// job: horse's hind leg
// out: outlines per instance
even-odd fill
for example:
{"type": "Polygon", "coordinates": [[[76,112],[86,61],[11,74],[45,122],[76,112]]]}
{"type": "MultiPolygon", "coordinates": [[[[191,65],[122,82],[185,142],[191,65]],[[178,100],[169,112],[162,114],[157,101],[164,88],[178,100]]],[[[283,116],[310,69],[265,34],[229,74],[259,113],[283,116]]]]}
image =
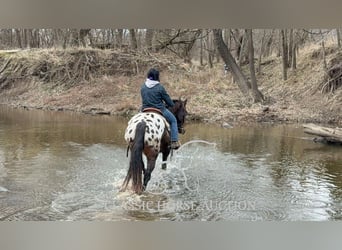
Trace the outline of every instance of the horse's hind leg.
{"type": "Polygon", "coordinates": [[[152,160],[148,160],[147,167],[147,168],[144,174],[143,186],[143,190],[146,190],[147,185],[151,178],[151,174],[154,169],[156,160],[154,159],[150,159],[152,160]]]}
{"type": "Polygon", "coordinates": [[[146,190],[147,185],[149,181],[151,178],[151,174],[155,167],[157,156],[158,158],[158,152],[155,152],[154,149],[151,148],[149,151],[150,152],[145,153],[147,158],[147,166],[144,172],[143,189],[146,190]]]}
{"type": "Polygon", "coordinates": [[[162,151],[162,161],[163,161],[162,165],[162,169],[166,170],[165,169],[167,168],[167,164],[166,162],[168,157],[170,153],[170,149],[168,145],[165,149],[165,150],[162,151]]]}

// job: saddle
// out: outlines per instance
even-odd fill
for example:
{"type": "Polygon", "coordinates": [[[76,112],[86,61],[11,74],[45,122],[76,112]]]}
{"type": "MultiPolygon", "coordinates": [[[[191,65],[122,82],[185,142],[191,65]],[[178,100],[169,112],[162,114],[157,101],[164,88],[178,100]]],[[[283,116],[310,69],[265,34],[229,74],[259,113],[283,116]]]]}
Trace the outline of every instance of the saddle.
{"type": "Polygon", "coordinates": [[[149,107],[150,108],[146,108],[141,111],[143,112],[153,112],[163,116],[163,115],[160,109],[149,107]]]}

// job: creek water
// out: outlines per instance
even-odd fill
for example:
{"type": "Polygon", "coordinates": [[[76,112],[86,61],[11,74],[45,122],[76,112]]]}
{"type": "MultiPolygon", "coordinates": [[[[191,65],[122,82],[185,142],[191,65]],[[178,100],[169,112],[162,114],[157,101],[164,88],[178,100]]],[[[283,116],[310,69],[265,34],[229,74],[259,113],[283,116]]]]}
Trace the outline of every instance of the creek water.
{"type": "Polygon", "coordinates": [[[129,191],[118,192],[126,174],[129,160],[126,156],[126,144],[123,137],[128,119],[108,116],[95,116],[64,112],[15,109],[0,105],[0,220],[22,220],[26,221],[59,220],[77,221],[82,220],[114,221],[119,220],[164,220],[185,221],[194,220],[205,221],[230,220],[313,221],[342,220],[342,148],[315,143],[303,133],[301,125],[284,125],[256,124],[242,127],[226,128],[208,124],[190,123],[186,124],[186,134],[179,136],[183,145],[168,161],[167,170],[161,170],[161,158],[160,156],[147,189],[140,197],[129,191]]]}

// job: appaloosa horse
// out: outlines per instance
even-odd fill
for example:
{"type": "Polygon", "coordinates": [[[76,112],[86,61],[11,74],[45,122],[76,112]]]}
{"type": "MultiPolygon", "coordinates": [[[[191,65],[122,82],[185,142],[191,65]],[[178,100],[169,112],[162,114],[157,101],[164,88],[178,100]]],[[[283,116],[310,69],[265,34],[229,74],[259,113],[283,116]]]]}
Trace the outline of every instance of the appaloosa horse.
{"type": "MultiPolygon", "coordinates": [[[[162,158],[163,162],[162,166],[163,170],[167,167],[165,162],[171,151],[170,129],[168,123],[159,110],[149,109],[137,114],[131,118],[125,132],[125,139],[128,144],[127,155],[129,150],[131,151],[130,157],[129,168],[125,179],[122,186],[121,191],[124,191],[132,178],[132,188],[135,193],[140,194],[144,191],[151,177],[151,174],[154,169],[157,157],[160,152],[162,153],[162,158]],[[147,167],[145,170],[142,153],[144,153],[147,159],[147,167]],[[142,174],[144,175],[143,182],[142,181],[142,174]]],[[[168,108],[175,116],[177,120],[178,132],[184,134],[185,132],[183,125],[187,114],[186,107],[187,100],[184,101],[180,100],[173,100],[175,104],[172,108],[168,108]]]]}

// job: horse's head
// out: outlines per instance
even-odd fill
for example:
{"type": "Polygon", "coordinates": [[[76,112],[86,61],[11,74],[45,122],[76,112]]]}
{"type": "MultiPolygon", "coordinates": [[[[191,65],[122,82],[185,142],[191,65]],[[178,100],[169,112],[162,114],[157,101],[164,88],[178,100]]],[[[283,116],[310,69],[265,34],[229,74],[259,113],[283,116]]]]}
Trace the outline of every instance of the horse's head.
{"type": "Polygon", "coordinates": [[[185,119],[188,113],[186,109],[187,99],[183,101],[184,100],[178,99],[173,100],[173,101],[175,105],[171,108],[168,109],[175,115],[177,121],[178,131],[179,133],[184,134],[185,132],[185,128],[184,130],[183,126],[185,122],[185,119]]]}

